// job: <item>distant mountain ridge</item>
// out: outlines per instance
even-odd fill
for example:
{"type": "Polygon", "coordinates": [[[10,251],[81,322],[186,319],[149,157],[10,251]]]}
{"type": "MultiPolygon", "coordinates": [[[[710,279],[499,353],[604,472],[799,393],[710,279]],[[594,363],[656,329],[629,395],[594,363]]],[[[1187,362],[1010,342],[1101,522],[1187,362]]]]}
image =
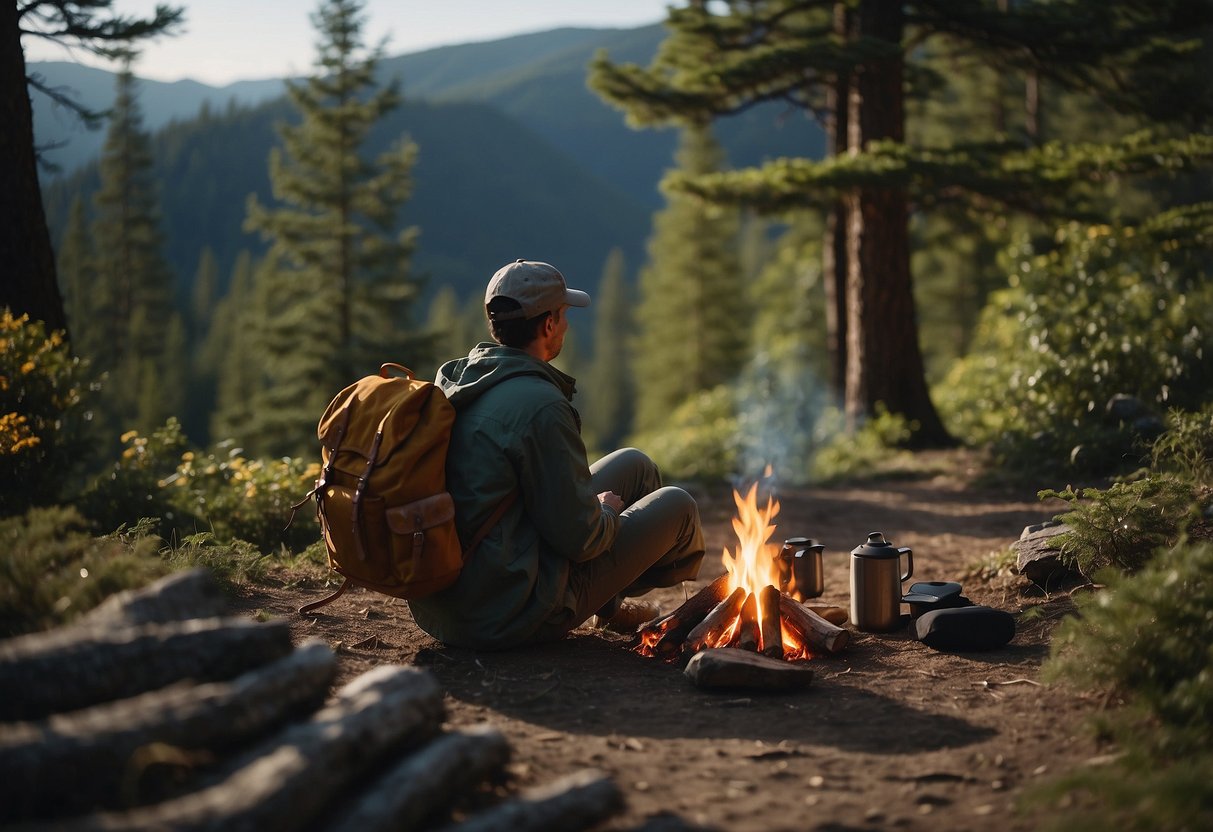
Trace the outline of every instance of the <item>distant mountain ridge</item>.
{"type": "MultiPolygon", "coordinates": [[[[453,285],[464,297],[501,263],[519,257],[550,259],[593,290],[609,249],[619,246],[633,269],[641,264],[652,211],[663,205],[656,183],[672,163],[677,131],[636,130],[586,88],[586,68],[595,51],[606,49],[613,60],[648,63],[665,34],[660,24],[636,29],[562,29],[385,58],[379,67],[384,78],[401,78],[405,103],[374,132],[367,152],[376,153],[404,134],[419,144],[414,193],[403,213],[402,224],[421,227],[415,267],[431,276],[431,286],[453,285]]],[[[137,89],[146,127],[153,132],[168,256],[183,285],[191,280],[203,245],[213,248],[225,278],[239,250],[260,251],[264,243],[241,230],[248,193],[270,202],[267,159],[277,139],[274,124],[294,117],[279,80],[239,82],[219,88],[191,81],[168,83],[141,80],[137,89]]],[[[45,186],[48,220],[57,239],[76,193],[88,199],[99,183],[95,159],[105,133],[69,132],[45,98],[35,95],[35,130],[40,144],[71,143],[47,153],[66,170],[45,186]]],[[[778,105],[768,105],[720,122],[716,131],[733,165],[752,164],[777,155],[818,156],[824,143],[819,128],[800,114],[789,118],[778,105]]],[[[114,74],[72,64],[40,63],[29,66],[50,84],[72,88],[87,106],[104,110],[113,98],[114,74]]]]}

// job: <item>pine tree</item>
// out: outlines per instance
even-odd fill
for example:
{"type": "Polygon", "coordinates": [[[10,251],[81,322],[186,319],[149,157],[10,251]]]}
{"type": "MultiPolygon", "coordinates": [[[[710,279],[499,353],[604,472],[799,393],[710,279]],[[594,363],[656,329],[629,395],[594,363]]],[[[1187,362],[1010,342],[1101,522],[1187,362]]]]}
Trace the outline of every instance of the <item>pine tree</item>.
{"type": "Polygon", "coordinates": [[[402,141],[371,164],[359,155],[369,130],[401,101],[395,84],[379,88],[374,75],[383,48],[363,49],[361,4],[355,0],[325,0],[311,20],[320,34],[315,76],[300,84],[288,84],[288,94],[302,120],[280,126],[283,147],[270,153],[270,175],[277,207],[267,208],[250,195],[246,225],[271,243],[271,251],[257,272],[262,297],[273,298],[262,339],[266,386],[256,404],[247,440],[262,452],[291,452],[310,447],[314,423],[330,398],[357,377],[374,371],[382,361],[428,362],[428,344],[410,319],[419,284],[407,274],[416,231],[394,232],[399,208],[409,195],[416,145],[402,141]]]}
{"type": "Polygon", "coordinates": [[[216,367],[215,406],[210,416],[209,437],[212,441],[222,441],[242,436],[252,414],[252,402],[259,394],[261,376],[257,348],[257,334],[264,323],[264,316],[256,304],[252,259],[247,251],[242,251],[237,258],[226,295],[218,303],[204,350],[208,365],[216,367]]]}
{"type": "Polygon", "coordinates": [[[202,248],[190,293],[189,323],[185,330],[185,341],[181,346],[187,383],[182,409],[177,411],[185,434],[198,445],[206,445],[209,438],[209,425],[216,403],[216,383],[218,363],[208,343],[215,327],[224,328],[215,319],[219,303],[217,296],[219,281],[217,263],[211,247],[202,248]]]}
{"type": "MultiPolygon", "coordinates": [[[[72,331],[79,332],[81,321],[90,313],[90,293],[95,283],[92,246],[88,231],[83,198],[78,194],[72,200],[68,222],[58,249],[57,266],[60,284],[62,285],[68,326],[72,331]]],[[[77,339],[77,348],[90,352],[96,348],[94,344],[81,344],[77,339]]]]}
{"type": "Polygon", "coordinates": [[[594,302],[595,313],[592,355],[585,381],[578,386],[586,392],[582,415],[586,444],[604,452],[614,450],[631,431],[635,395],[630,338],[632,328],[630,287],[627,279],[623,252],[616,247],[608,255],[594,302]]]}
{"type": "MultiPolygon", "coordinates": [[[[827,111],[836,154],[827,160],[778,159],[756,169],[706,176],[670,175],[666,187],[726,204],[742,203],[773,212],[804,207],[830,212],[842,200],[845,223],[824,248],[827,295],[845,258],[845,303],[828,302],[847,323],[831,327],[834,353],[845,353],[847,413],[856,420],[880,404],[919,423],[918,444],[941,444],[949,441],[927,392],[918,338],[910,266],[909,224],[911,195],[922,209],[953,201],[1066,217],[1087,207],[1078,197],[1089,180],[1208,161],[1213,143],[1204,135],[1127,137],[1106,147],[1026,147],[1018,135],[991,142],[967,142],[961,137],[940,148],[915,148],[906,142],[905,118],[908,57],[932,37],[954,37],[1002,74],[1023,78],[1030,88],[1045,74],[1056,84],[1095,92],[1117,108],[1192,126],[1207,124],[1213,109],[1208,83],[1197,82],[1194,55],[1206,53],[1213,3],[1164,0],[1147,6],[1093,2],[992,4],[953,0],[914,5],[898,0],[861,0],[846,5],[829,0],[731,0],[670,9],[666,27],[672,31],[651,67],[614,66],[602,55],[594,64],[590,84],[638,124],[690,123],[743,110],[759,101],[782,100],[811,112],[827,111]]],[[[1030,140],[1040,132],[1030,105],[1023,132],[1030,140]]]]}
{"type": "MultiPolygon", "coordinates": [[[[661,426],[673,409],[694,393],[707,390],[733,377],[747,359],[748,312],[738,251],[740,222],[736,209],[719,208],[680,194],[669,194],[666,208],[655,216],[653,234],[648,243],[648,261],[639,274],[640,299],[634,357],[638,389],[635,429],[642,432],[661,426]]],[[[721,170],[723,155],[707,127],[691,127],[684,129],[676,157],[677,169],[693,176],[721,170]]]]}
{"type": "Polygon", "coordinates": [[[92,346],[91,358],[97,370],[109,373],[102,423],[114,439],[128,427],[154,428],[144,420],[160,410],[143,405],[143,390],[151,390],[168,372],[180,377],[182,367],[165,364],[164,346],[172,310],[171,300],[172,274],[163,255],[157,195],[149,137],[142,125],[142,116],[136,94],[136,85],[129,58],[117,77],[116,94],[100,165],[101,186],[94,196],[94,218],[91,226],[96,277],[87,318],[81,320],[81,342],[92,346]]]}
{"type": "Polygon", "coordinates": [[[19,0],[14,4],[0,4],[0,142],[0,236],[0,262],[4,263],[7,278],[0,282],[0,307],[9,307],[15,314],[29,313],[34,320],[42,320],[52,329],[64,329],[66,325],[63,303],[56,279],[56,268],[38,180],[38,155],[35,144],[29,87],[37,88],[59,104],[66,105],[92,122],[97,118],[59,89],[50,88],[38,78],[27,74],[22,39],[26,34],[113,58],[115,42],[128,48],[135,41],[171,31],[182,19],[182,9],[158,4],[151,18],[113,14],[111,0],[19,0]]]}

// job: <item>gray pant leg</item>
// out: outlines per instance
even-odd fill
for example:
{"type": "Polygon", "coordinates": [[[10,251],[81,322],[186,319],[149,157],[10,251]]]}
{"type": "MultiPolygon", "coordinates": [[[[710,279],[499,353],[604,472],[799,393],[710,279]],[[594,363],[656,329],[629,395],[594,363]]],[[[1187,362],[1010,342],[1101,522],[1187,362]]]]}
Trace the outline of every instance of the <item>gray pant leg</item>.
{"type": "Polygon", "coordinates": [[[660,487],[660,473],[648,457],[633,448],[615,452],[591,466],[592,480],[597,491],[613,491],[621,495],[625,504],[618,535],[612,550],[588,562],[573,565],[567,591],[571,606],[565,629],[576,627],[618,595],[640,595],[655,587],[672,586],[696,576],[705,551],[705,545],[697,506],[693,498],[680,487],[660,487]]]}

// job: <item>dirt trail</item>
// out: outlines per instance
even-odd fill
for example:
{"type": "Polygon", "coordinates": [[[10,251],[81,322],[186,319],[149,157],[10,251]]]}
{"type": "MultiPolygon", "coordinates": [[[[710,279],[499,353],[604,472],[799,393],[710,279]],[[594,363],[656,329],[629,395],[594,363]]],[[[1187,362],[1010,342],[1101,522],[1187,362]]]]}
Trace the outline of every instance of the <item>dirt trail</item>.
{"type": "MultiPolygon", "coordinates": [[[[320,592],[297,587],[257,588],[234,602],[244,614],[259,610],[291,619],[298,638],[319,636],[340,648],[342,682],[381,662],[418,664],[431,669],[448,690],[449,723],[460,725],[490,721],[506,733],[516,753],[512,771],[519,786],[544,783],[572,770],[591,767],[610,772],[625,790],[629,811],[608,828],[626,830],[661,812],[673,812],[692,823],[738,832],[863,829],[951,830],[1037,828],[1041,816],[1013,814],[1012,806],[1024,788],[1096,757],[1100,751],[1082,724],[1094,705],[1068,692],[1036,684],[1053,627],[1070,602],[1065,598],[1021,594],[1019,578],[984,584],[963,580],[970,599],[1017,613],[1029,606],[1041,606],[1036,616],[1020,617],[1018,634],[1006,648],[984,653],[938,653],[915,641],[910,628],[885,636],[853,632],[852,644],[841,656],[816,662],[814,682],[805,693],[772,695],[704,692],[691,686],[678,667],[633,654],[625,638],[584,627],[561,644],[497,653],[446,648],[415,628],[406,605],[372,593],[350,592],[313,621],[300,619],[292,610],[320,592]]],[[[826,590],[821,602],[848,606],[848,551],[878,529],[897,545],[913,547],[917,580],[960,580],[971,565],[1015,541],[1024,526],[1050,518],[1059,508],[1039,503],[1030,489],[1016,495],[983,491],[968,485],[960,456],[949,473],[926,480],[876,483],[854,488],[781,490],[777,537],[809,536],[826,543],[826,590]]],[[[668,610],[723,571],[716,554],[733,542],[728,495],[701,500],[710,549],[699,580],[687,587],[652,594],[668,610]]]]}

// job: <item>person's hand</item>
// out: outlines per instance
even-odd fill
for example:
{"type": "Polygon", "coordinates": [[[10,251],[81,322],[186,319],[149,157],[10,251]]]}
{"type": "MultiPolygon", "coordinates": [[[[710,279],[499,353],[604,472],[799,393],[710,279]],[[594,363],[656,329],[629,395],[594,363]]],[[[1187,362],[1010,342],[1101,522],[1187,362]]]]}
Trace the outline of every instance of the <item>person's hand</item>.
{"type": "Polygon", "coordinates": [[[598,494],[598,498],[602,504],[614,510],[617,514],[622,512],[623,508],[622,498],[617,494],[609,491],[598,494]]]}

